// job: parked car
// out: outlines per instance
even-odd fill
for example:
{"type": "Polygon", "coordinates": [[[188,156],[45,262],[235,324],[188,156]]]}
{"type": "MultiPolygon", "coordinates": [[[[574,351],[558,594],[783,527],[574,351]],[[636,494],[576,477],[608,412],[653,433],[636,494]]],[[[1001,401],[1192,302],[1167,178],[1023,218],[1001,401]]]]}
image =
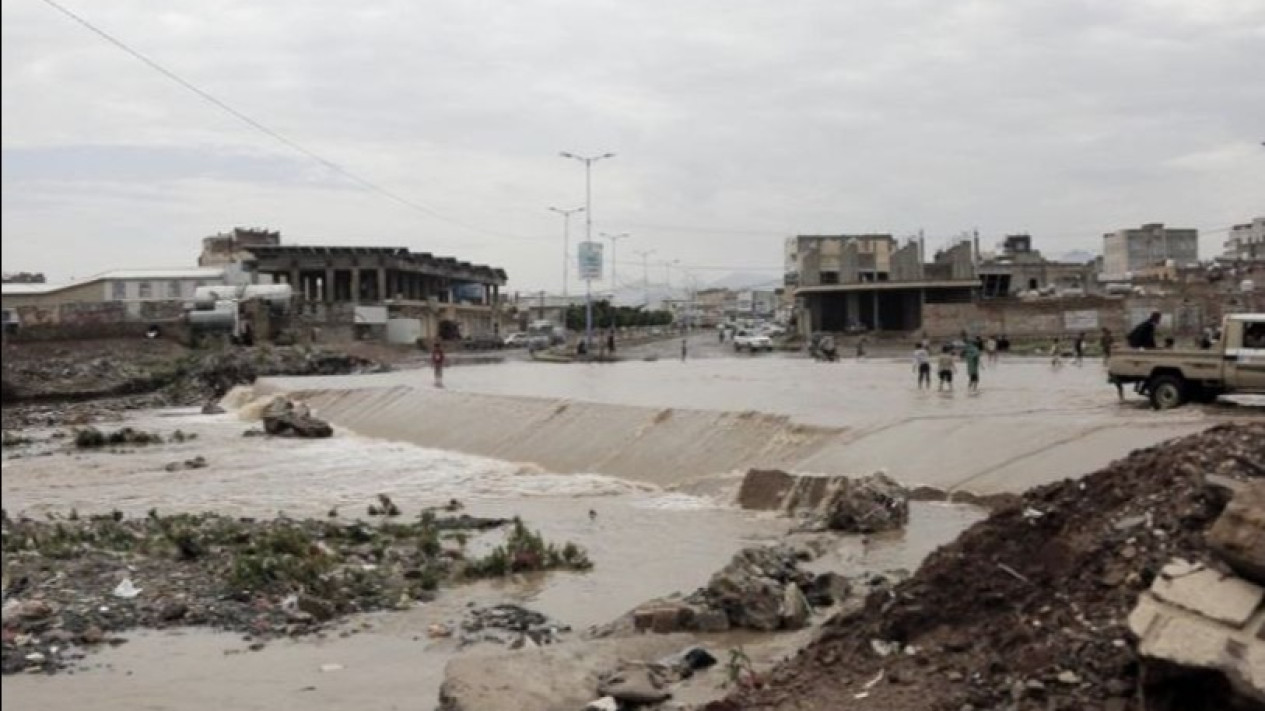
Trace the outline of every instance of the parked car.
{"type": "Polygon", "coordinates": [[[496,350],[501,349],[504,345],[502,339],[495,335],[489,334],[483,334],[466,337],[462,342],[462,347],[466,350],[496,350]]]}
{"type": "Polygon", "coordinates": [[[530,337],[527,333],[519,332],[514,332],[505,337],[503,345],[510,348],[523,347],[527,346],[530,337]]]}
{"type": "Polygon", "coordinates": [[[747,350],[751,352],[762,351],[772,351],[773,347],[772,340],[766,335],[751,330],[743,329],[737,332],[733,339],[734,350],[737,351],[747,350]]]}

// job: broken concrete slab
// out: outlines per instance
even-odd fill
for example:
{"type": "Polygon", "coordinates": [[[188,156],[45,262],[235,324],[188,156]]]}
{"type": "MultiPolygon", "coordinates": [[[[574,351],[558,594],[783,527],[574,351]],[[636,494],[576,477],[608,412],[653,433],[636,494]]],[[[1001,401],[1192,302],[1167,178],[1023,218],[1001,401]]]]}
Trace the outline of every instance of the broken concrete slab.
{"type": "Polygon", "coordinates": [[[510,652],[458,656],[448,663],[440,693],[440,710],[445,711],[501,711],[505,709],[524,711],[553,711],[561,709],[581,709],[594,700],[603,675],[629,660],[656,660],[695,644],[695,639],[688,634],[647,635],[587,641],[575,640],[539,648],[510,652]]]}
{"type": "Polygon", "coordinates": [[[1151,593],[1160,600],[1186,609],[1211,619],[1237,627],[1245,625],[1265,598],[1265,589],[1240,578],[1224,575],[1216,571],[1188,564],[1183,561],[1166,566],[1152,584],[1151,593]]]}
{"type": "Polygon", "coordinates": [[[1224,560],[1239,574],[1257,583],[1265,585],[1265,481],[1255,481],[1237,491],[1221,515],[1206,535],[1207,543],[1216,555],[1224,560]]]}
{"type": "Polygon", "coordinates": [[[1217,671],[1223,673],[1238,693],[1259,703],[1265,703],[1265,642],[1253,636],[1256,629],[1265,624],[1265,610],[1259,610],[1249,622],[1241,627],[1234,627],[1197,614],[1179,606],[1167,603],[1150,592],[1144,592],[1128,620],[1129,627],[1138,639],[1138,652],[1144,663],[1156,662],[1178,668],[1217,671]]]}

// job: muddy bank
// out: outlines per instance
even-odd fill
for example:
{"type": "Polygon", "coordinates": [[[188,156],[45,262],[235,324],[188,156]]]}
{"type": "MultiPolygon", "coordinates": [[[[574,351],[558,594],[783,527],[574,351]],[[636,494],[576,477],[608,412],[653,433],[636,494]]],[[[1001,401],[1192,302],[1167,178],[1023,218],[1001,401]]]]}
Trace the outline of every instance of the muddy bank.
{"type": "Polygon", "coordinates": [[[1143,662],[1127,620],[1140,598],[1174,557],[1215,570],[1229,571],[1209,549],[1205,536],[1226,505],[1228,495],[1208,475],[1242,481],[1265,476],[1265,423],[1222,425],[1203,433],[1141,450],[1085,478],[1033,489],[930,556],[913,577],[890,594],[871,596],[862,612],[831,622],[822,639],[779,668],[763,690],[736,695],[716,709],[867,709],[873,711],[986,709],[1219,709],[1260,707],[1231,705],[1233,696],[1224,678],[1202,677],[1171,686],[1141,677],[1143,662]]]}
{"type": "Polygon", "coordinates": [[[197,405],[222,396],[235,386],[252,383],[258,378],[273,375],[327,375],[380,372],[388,368],[381,363],[341,351],[295,347],[232,348],[213,351],[192,351],[164,341],[129,341],[118,343],[86,344],[29,350],[27,346],[9,348],[3,360],[3,429],[86,423],[113,417],[122,411],[163,407],[197,405]]]}

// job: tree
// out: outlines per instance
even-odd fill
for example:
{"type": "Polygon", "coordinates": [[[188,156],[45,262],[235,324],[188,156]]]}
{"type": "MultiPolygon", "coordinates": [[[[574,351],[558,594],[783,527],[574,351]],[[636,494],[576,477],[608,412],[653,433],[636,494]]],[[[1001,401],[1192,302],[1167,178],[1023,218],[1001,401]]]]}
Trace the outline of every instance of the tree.
{"type": "Polygon", "coordinates": [[[42,284],[46,283],[46,278],[43,273],[21,272],[15,273],[4,273],[2,276],[3,283],[26,284],[42,284]]]}

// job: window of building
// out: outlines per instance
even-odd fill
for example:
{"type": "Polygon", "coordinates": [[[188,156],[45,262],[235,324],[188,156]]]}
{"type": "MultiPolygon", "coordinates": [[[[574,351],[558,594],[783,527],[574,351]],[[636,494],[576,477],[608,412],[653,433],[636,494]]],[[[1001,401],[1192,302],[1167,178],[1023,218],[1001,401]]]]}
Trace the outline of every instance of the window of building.
{"type": "Polygon", "coordinates": [[[180,280],[172,280],[168,282],[168,299],[179,299],[182,295],[182,286],[180,280]]]}
{"type": "Polygon", "coordinates": [[[115,281],[111,283],[112,291],[112,299],[117,300],[126,300],[126,283],[121,281],[115,281]]]}
{"type": "Polygon", "coordinates": [[[148,299],[153,297],[153,286],[151,282],[147,281],[141,281],[138,285],[138,297],[141,299],[148,299]]]}

